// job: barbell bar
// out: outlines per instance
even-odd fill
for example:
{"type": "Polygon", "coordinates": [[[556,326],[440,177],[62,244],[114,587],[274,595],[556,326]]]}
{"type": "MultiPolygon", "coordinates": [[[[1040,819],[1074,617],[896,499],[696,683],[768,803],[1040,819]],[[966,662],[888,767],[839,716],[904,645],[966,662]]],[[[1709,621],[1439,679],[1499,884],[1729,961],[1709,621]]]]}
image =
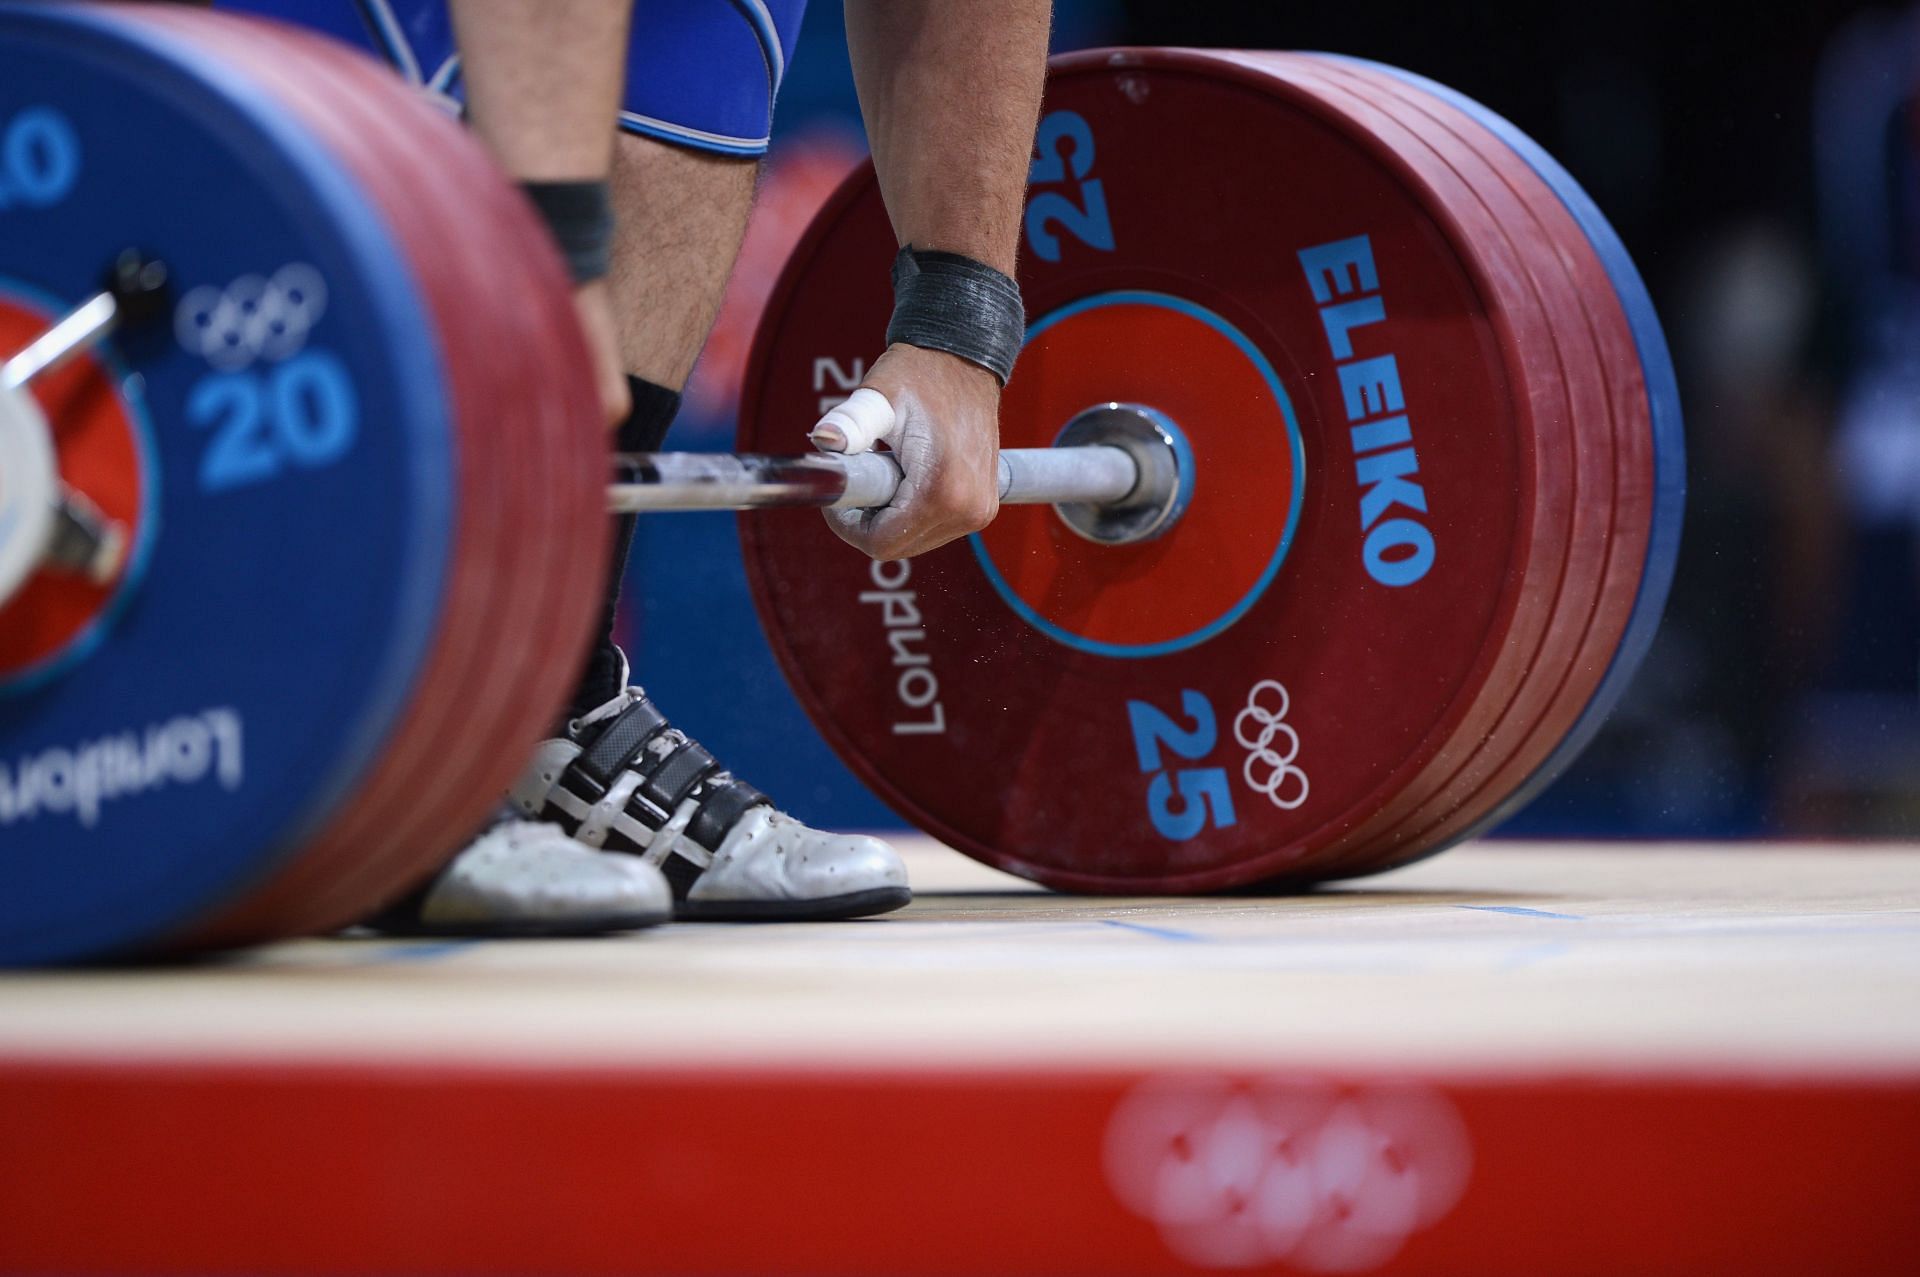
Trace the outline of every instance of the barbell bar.
{"type": "MultiPolygon", "coordinates": [[[[1195,477],[1177,427],[1161,413],[1143,404],[1109,402],[1091,406],[1070,419],[1050,448],[1008,448],[999,452],[999,501],[1004,505],[1053,505],[1073,532],[1090,541],[1112,546],[1150,540],[1172,528],[1186,507],[1195,477]]],[[[609,506],[617,512],[756,509],[774,507],[813,507],[846,510],[876,508],[891,503],[904,475],[898,459],[888,451],[799,455],[669,453],[633,454],[621,458],[634,478],[609,488],[609,506]]]]}
{"type": "MultiPolygon", "coordinates": [[[[1003,503],[1089,507],[1105,518],[1121,512],[1150,517],[1130,519],[1126,536],[1093,539],[1134,540],[1162,533],[1177,515],[1176,500],[1185,476],[1171,435],[1144,405],[1097,404],[1068,424],[1061,437],[1076,440],[1061,447],[1002,450],[998,463],[998,499],[1003,503]]],[[[623,513],[799,507],[860,509],[884,507],[892,501],[905,473],[896,457],[887,452],[776,454],[674,453],[627,454],[616,458],[633,476],[608,488],[609,511],[623,513]]],[[[106,339],[124,325],[150,319],[164,309],[166,264],[129,251],[117,261],[105,288],[81,302],[0,366],[0,393],[15,392],[106,339]]],[[[82,534],[98,520],[86,519],[84,503],[68,493],[57,502],[56,516],[82,534]]],[[[66,536],[51,546],[73,542],[66,536]]]]}
{"type": "MultiPolygon", "coordinates": [[[[628,455],[618,458],[636,473],[633,481],[609,486],[609,508],[620,513],[707,510],[741,511],[767,507],[874,508],[889,504],[904,476],[900,463],[892,453],[789,455],[672,452],[628,455]]],[[[1108,444],[1055,449],[1011,449],[1000,452],[998,490],[1002,504],[1123,503],[1140,484],[1140,471],[1130,453],[1108,444]]]]}

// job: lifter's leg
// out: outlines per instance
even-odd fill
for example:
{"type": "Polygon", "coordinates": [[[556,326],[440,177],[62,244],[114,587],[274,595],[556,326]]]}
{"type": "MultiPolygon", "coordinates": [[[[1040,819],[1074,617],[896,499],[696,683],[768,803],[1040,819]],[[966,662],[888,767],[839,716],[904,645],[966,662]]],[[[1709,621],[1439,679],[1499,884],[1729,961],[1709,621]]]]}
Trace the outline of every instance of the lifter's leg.
{"type": "MultiPolygon", "coordinates": [[[[757,161],[698,153],[623,132],[617,146],[612,174],[618,225],[610,275],[618,333],[629,378],[633,412],[617,434],[620,452],[659,451],[680,401],[680,393],[713,324],[744,237],[758,166],[757,161]]],[[[577,718],[618,694],[625,685],[625,661],[612,639],[618,594],[634,526],[634,515],[615,516],[613,553],[599,628],[568,716],[577,718]]]]}
{"type": "Polygon", "coordinates": [[[758,167],[758,161],[693,152],[623,132],[618,143],[612,176],[618,221],[611,277],[620,337],[628,373],[676,393],[682,389],[715,318],[745,233],[758,167]]]}
{"type": "MultiPolygon", "coordinates": [[[[626,661],[611,637],[614,609],[634,518],[617,519],[615,555],[598,642],[587,663],[568,724],[542,745],[512,796],[525,816],[558,822],[589,846],[640,857],[662,869],[672,884],[677,917],[784,919],[854,917],[898,908],[910,899],[904,867],[893,850],[875,839],[816,831],[785,815],[666,721],[642,691],[626,688],[626,661]]],[[[619,434],[623,451],[652,451],[661,445],[689,373],[713,323],[745,231],[756,168],[754,162],[693,153],[635,137],[622,137],[613,173],[619,227],[611,276],[619,330],[636,409],[619,434]]]]}
{"type": "MultiPolygon", "coordinates": [[[[462,59],[470,123],[507,174],[522,182],[597,182],[608,178],[616,130],[612,126],[621,98],[632,0],[550,0],[536,8],[516,0],[447,0],[462,59]]],[[[576,308],[596,371],[599,391],[611,425],[627,411],[604,282],[591,280],[575,289],[576,308]]]]}

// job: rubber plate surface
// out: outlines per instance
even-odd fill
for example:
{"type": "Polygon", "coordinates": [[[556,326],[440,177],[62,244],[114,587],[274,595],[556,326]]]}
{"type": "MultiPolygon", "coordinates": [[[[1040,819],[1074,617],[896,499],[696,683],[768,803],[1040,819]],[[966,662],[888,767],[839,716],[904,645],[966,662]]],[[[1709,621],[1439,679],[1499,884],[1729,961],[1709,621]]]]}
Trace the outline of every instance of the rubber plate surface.
{"type": "Polygon", "coordinates": [[[269,24],[161,7],[140,11],[0,9],[0,128],[24,112],[57,113],[72,138],[74,180],[56,201],[1,210],[0,273],[37,296],[77,301],[120,248],[135,244],[169,263],[179,304],[171,324],[121,341],[114,388],[153,429],[156,534],[132,597],[84,659],[0,702],[0,764],[9,768],[8,891],[0,904],[0,961],[64,959],[153,944],[231,943],[346,922],[419,877],[479,821],[559,702],[576,668],[602,562],[602,442],[563,276],[533,217],[468,138],[370,62],[269,24]],[[94,768],[95,802],[53,784],[63,767],[75,778],[94,768]]]}
{"type": "Polygon", "coordinates": [[[40,111],[65,121],[71,180],[59,198],[6,209],[0,272],[17,294],[75,302],[93,290],[117,251],[133,245],[165,257],[182,303],[176,324],[125,343],[142,379],[119,387],[136,412],[170,427],[153,433],[156,536],[136,598],[81,664],[49,680],[13,688],[0,710],[12,801],[0,911],[0,959],[53,958],[117,947],[169,929],[292,852],[357,781],[398,712],[427,645],[447,558],[452,502],[442,478],[450,458],[442,388],[433,362],[396,357],[427,320],[392,238],[350,179],[248,84],[207,66],[189,66],[125,28],[77,11],[9,10],[0,15],[0,123],[40,111]],[[297,304],[284,296],[291,280],[317,280],[297,304]],[[260,311],[278,275],[277,326],[260,311]]]}
{"type": "MultiPolygon", "coordinates": [[[[1606,426],[1572,416],[1567,366],[1533,282],[1465,185],[1440,186],[1308,86],[1219,54],[1134,51],[1077,55],[1057,65],[1042,125],[1022,270],[1034,333],[1007,396],[1003,442],[1044,446],[1071,412],[1108,398],[1158,406],[1178,423],[1195,455],[1195,497],[1185,520],[1159,541],[1097,554],[1124,607],[1067,570],[1096,554],[1043,510],[1019,512],[978,540],[903,564],[866,566],[806,514],[755,515],[741,524],[751,575],[775,650],[827,738],[902,813],[970,854],[1059,886],[1101,890],[1203,890],[1279,875],[1325,877],[1362,821],[1407,818],[1483,743],[1549,639],[1563,592],[1591,611],[1599,577],[1592,521],[1574,508],[1573,431],[1606,426]],[[1309,260],[1360,270],[1335,247],[1362,238],[1377,285],[1314,296],[1309,260]],[[1400,394],[1383,401],[1353,364],[1391,356],[1400,394]],[[1394,522],[1403,543],[1391,556],[1370,555],[1367,535],[1394,522]],[[1408,522],[1432,538],[1432,565],[1420,567],[1408,522]],[[1418,483],[1417,497],[1390,483],[1368,502],[1386,472],[1418,483]],[[1382,307],[1323,314],[1371,294],[1382,307]]],[[[870,174],[858,174],[821,216],[774,295],[746,390],[742,449],[791,449],[820,405],[850,389],[885,320],[888,231],[870,174]]],[[[1589,363],[1579,370],[1582,397],[1604,398],[1589,363]]]]}

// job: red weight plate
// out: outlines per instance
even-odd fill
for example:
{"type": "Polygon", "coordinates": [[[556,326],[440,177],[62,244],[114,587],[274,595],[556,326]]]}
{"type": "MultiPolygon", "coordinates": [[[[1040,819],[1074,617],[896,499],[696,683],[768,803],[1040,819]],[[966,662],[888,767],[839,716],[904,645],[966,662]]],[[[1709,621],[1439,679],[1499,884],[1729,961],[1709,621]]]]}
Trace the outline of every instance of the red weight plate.
{"type": "MultiPolygon", "coordinates": [[[[582,536],[601,538],[605,520],[582,519],[592,500],[560,506],[584,459],[600,464],[605,450],[598,433],[582,431],[579,405],[517,412],[498,393],[501,384],[527,395],[551,393],[559,406],[573,400],[582,382],[549,385],[552,370],[578,367],[571,349],[556,344],[577,341],[569,295],[546,254],[521,249],[502,255],[500,222],[470,216],[470,194],[484,183],[505,190],[487,160],[470,152],[461,176],[435,189],[440,229],[433,248],[448,298],[461,298],[462,313],[441,316],[442,330],[456,362],[498,379],[473,419],[477,436],[468,449],[479,488],[464,487],[474,512],[490,512],[490,545],[477,528],[458,569],[489,589],[472,613],[449,623],[467,628],[466,646],[427,674],[446,690],[441,724],[422,728],[421,737],[475,741],[474,747],[449,750],[426,775],[399,773],[386,783],[393,805],[366,815],[367,837],[379,829],[387,845],[430,869],[484,818],[523,759],[523,745],[550,726],[556,707],[527,728],[528,708],[562,698],[579,664],[579,647],[561,648],[567,630],[553,620],[577,615],[584,599],[597,608],[600,568],[582,536]],[[474,688],[507,689],[505,694],[473,695],[474,688]]],[[[358,916],[402,879],[377,856],[356,855],[325,879],[341,901],[335,922],[358,916]]],[[[383,191],[401,193],[402,207],[422,205],[410,146],[387,147],[383,191]]],[[[365,100],[363,77],[389,74],[347,51],[329,47],[325,60],[338,75],[336,92],[365,100]]],[[[360,120],[364,132],[395,137],[379,128],[377,102],[360,120]]],[[[520,198],[509,191],[503,207],[519,212],[520,198]]]]}
{"type": "MultiPolygon", "coordinates": [[[[1568,556],[1560,579],[1546,592],[1551,617],[1590,607],[1597,562],[1603,551],[1611,497],[1607,425],[1581,427],[1581,410],[1604,400],[1602,382],[1585,345],[1562,337],[1571,323],[1576,334],[1583,318],[1574,299],[1541,284],[1503,228],[1501,219],[1450,165],[1436,165],[1406,133],[1395,129],[1371,98],[1344,93],[1321,74],[1321,62],[1297,55],[1233,54],[1313,87],[1353,118],[1359,128],[1388,140],[1448,202],[1478,244],[1493,254],[1500,245],[1503,268],[1522,280],[1525,305],[1514,312],[1535,343],[1551,351],[1552,374],[1561,392],[1555,409],[1546,419],[1541,439],[1561,489],[1540,488],[1569,522],[1568,556]]],[[[1502,757],[1526,734],[1537,711],[1561,679],[1571,637],[1549,625],[1542,631],[1512,631],[1487,691],[1450,744],[1398,794],[1371,813],[1303,877],[1345,876],[1368,840],[1436,804],[1452,801],[1442,788],[1444,779],[1477,759],[1502,757]]]]}
{"type": "MultiPolygon", "coordinates": [[[[1490,138],[1511,170],[1502,174],[1443,128],[1421,109],[1425,93],[1390,74],[1331,59],[1315,59],[1332,78],[1345,80],[1433,143],[1437,156],[1473,184],[1509,232],[1544,293],[1557,291],[1574,302],[1571,317],[1555,320],[1556,333],[1587,352],[1587,386],[1575,396],[1584,413],[1587,449],[1593,462],[1610,466],[1617,500],[1611,508],[1583,494],[1580,505],[1602,515],[1596,547],[1605,560],[1584,596],[1570,592],[1558,608],[1528,690],[1522,688],[1504,729],[1461,767],[1418,813],[1381,836],[1348,863],[1352,872],[1372,872],[1441,850],[1465,831],[1482,825],[1523,786],[1534,782],[1588,705],[1614,657],[1635,600],[1646,543],[1647,474],[1633,478],[1635,452],[1645,472],[1648,448],[1644,407],[1632,428],[1613,419],[1614,377],[1581,290],[1594,287],[1610,292],[1606,276],[1580,281],[1570,278],[1560,259],[1573,251],[1593,256],[1583,236],[1562,246],[1528,201],[1543,193],[1564,225],[1565,209],[1509,148],[1490,138]]],[[[1630,344],[1625,355],[1629,369],[1638,369],[1630,344]]]]}
{"type": "MultiPolygon", "coordinates": [[[[1479,157],[1457,145],[1436,148],[1430,140],[1423,170],[1438,188],[1459,191],[1458,200],[1480,205],[1479,236],[1506,240],[1538,306],[1543,338],[1553,344],[1567,393],[1568,415],[1561,436],[1571,474],[1571,530],[1566,571],[1553,603],[1552,622],[1523,666],[1517,660],[1506,700],[1487,700],[1485,715],[1408,788],[1404,803],[1394,804],[1352,831],[1344,861],[1373,854],[1368,844],[1384,845],[1407,859],[1438,847],[1416,835],[1441,817],[1477,818],[1511,792],[1558,741],[1606,668],[1608,658],[1583,647],[1608,564],[1614,520],[1614,433],[1605,377],[1578,294],[1520,198],[1479,157]],[[1502,774],[1543,730],[1549,737],[1518,776],[1488,788],[1488,776],[1502,774]]],[[[1303,55],[1253,54],[1262,64],[1316,85],[1361,122],[1411,156],[1427,138],[1395,112],[1402,99],[1371,79],[1334,62],[1303,55]]],[[[1624,622],[1624,611],[1607,641],[1609,654],[1624,622]]],[[[1637,585],[1639,556],[1633,557],[1632,583],[1637,585]]]]}
{"type": "MultiPolygon", "coordinates": [[[[467,264],[496,249],[497,226],[460,214],[465,195],[447,181],[418,190],[418,165],[377,140],[392,137],[388,72],[329,44],[303,50],[298,84],[282,79],[280,90],[293,108],[337,131],[333,144],[353,149],[355,173],[371,192],[407,191],[405,205],[385,208],[390,219],[407,224],[408,255],[434,284],[432,298],[466,298],[458,314],[436,308],[435,317],[453,374],[456,407],[467,431],[475,430],[499,389],[485,379],[503,375],[516,351],[472,299],[485,293],[467,264]],[[369,97],[364,76],[378,77],[387,91],[369,97]]],[[[481,447],[465,434],[453,479],[466,512],[494,511],[497,516],[461,524],[450,576],[448,642],[422,676],[421,690],[440,688],[440,696],[423,696],[414,726],[420,740],[490,740],[506,707],[493,698],[451,695],[452,689],[500,685],[499,657],[526,645],[525,635],[492,619],[511,615],[515,583],[540,567],[513,526],[533,513],[529,493],[516,491],[511,475],[539,463],[539,452],[524,428],[501,433],[481,447]]],[[[454,748],[428,777],[408,773],[406,755],[385,756],[364,784],[355,826],[320,841],[342,849],[338,858],[305,850],[298,871],[242,906],[265,933],[350,921],[419,872],[389,863],[394,849],[410,859],[437,860],[474,821],[475,793],[488,759],[454,748]]],[[[256,43],[278,37],[278,30],[255,26],[247,32],[256,43]]],[[[284,61],[285,53],[267,42],[260,56],[284,61]]]]}
{"type": "Polygon", "coordinates": [[[272,26],[173,12],[156,19],[261,76],[380,198],[429,295],[440,332],[422,335],[423,350],[444,356],[459,429],[459,537],[434,646],[406,714],[353,800],[281,871],[181,940],[184,946],[231,943],[335,926],[353,920],[433,867],[493,807],[523,760],[522,748],[549,726],[576,671],[604,566],[604,455],[590,373],[563,276],[535,220],[479,149],[380,67],[314,37],[272,26]]]}
{"type": "MultiPolygon", "coordinates": [[[[524,744],[551,726],[552,709],[528,733],[525,697],[557,681],[561,696],[579,664],[578,648],[555,647],[566,631],[550,628],[552,619],[576,613],[584,599],[597,605],[600,571],[590,546],[565,547],[567,536],[580,537],[580,513],[594,509],[589,499],[562,510],[558,504],[583,457],[599,463],[604,454],[598,435],[581,438],[579,418],[566,411],[495,415],[497,407],[482,416],[483,446],[477,448],[499,471],[494,480],[514,486],[517,503],[494,508],[482,493],[474,498],[476,510],[498,509],[503,547],[472,561],[471,571],[497,584],[492,600],[466,621],[478,649],[467,662],[442,671],[450,711],[464,716],[441,729],[477,743],[475,749],[450,752],[429,776],[396,781],[389,790],[398,809],[367,817],[370,825],[383,821],[393,845],[438,847],[429,867],[454,846],[493,805],[512,771],[524,762],[524,744]],[[505,694],[473,695],[476,688],[508,689],[505,694]],[[542,481],[541,470],[572,471],[542,481]]],[[[441,209],[452,269],[462,271],[448,296],[471,300],[491,296],[504,312],[467,339],[451,336],[448,348],[527,394],[539,391],[554,368],[574,367],[567,351],[553,351],[555,340],[575,340],[566,292],[555,295],[545,256],[518,253],[502,256],[496,243],[458,244],[458,234],[471,221],[461,210],[475,182],[496,180],[483,160],[462,182],[445,186],[441,209]],[[545,308],[522,304],[533,297],[547,301],[545,308]]],[[[374,861],[359,860],[336,882],[344,900],[365,902],[368,883],[393,882],[374,861]]],[[[405,153],[392,157],[398,170],[389,191],[409,188],[405,153]]],[[[587,522],[590,537],[601,537],[604,519],[587,522]]],[[[361,61],[341,51],[335,60],[359,69],[361,61]]]]}
{"type": "MultiPolygon", "coordinates": [[[[1504,701],[1546,627],[1563,570],[1570,477],[1551,440],[1566,430],[1563,380],[1508,245],[1479,236],[1407,161],[1306,89],[1221,54],[1148,51],[1078,55],[1057,65],[1041,129],[1023,280],[1036,333],[1009,390],[1006,443],[1048,443],[1065,421],[1017,415],[1022,404],[1052,413],[1081,393],[1150,404],[1179,395],[1176,420],[1196,456],[1195,506],[1161,541],[1124,551],[1151,584],[1127,620],[1047,590],[1045,568],[998,562],[1016,550],[1064,564],[1080,553],[1033,512],[1005,543],[997,535],[901,564],[865,564],[804,511],[750,515],[741,522],[749,572],[770,638],[804,705],[848,763],[906,816],[974,856],[1055,885],[1086,890],[1207,890],[1285,874],[1313,876],[1345,832],[1394,803],[1461,731],[1504,701]],[[1195,322],[1154,317],[1171,350],[1116,349],[1090,328],[1120,306],[1154,307],[1195,322]],[[1273,572],[1248,598],[1234,588],[1264,552],[1273,572]],[[1258,500],[1252,510],[1201,512],[1203,487],[1217,500],[1258,500]],[[1222,597],[1245,603],[1205,633],[1222,597]],[[1225,584],[1180,579],[1218,566],[1225,584]],[[1401,393],[1379,406],[1389,371],[1401,393]]],[[[891,236],[869,172],[845,186],[803,242],[770,305],[743,399],[743,448],[789,450],[822,402],[846,392],[885,325],[891,236]]]]}
{"type": "Polygon", "coordinates": [[[1459,109],[1391,75],[1351,64],[1335,64],[1327,70],[1365,85],[1364,92],[1398,103],[1394,113],[1501,206],[1515,240],[1530,247],[1529,257],[1543,277],[1557,272],[1570,294],[1581,301],[1584,331],[1603,379],[1604,415],[1611,432],[1615,499],[1607,535],[1605,569],[1591,612],[1556,617],[1555,629],[1577,637],[1572,657],[1563,659],[1564,680],[1523,745],[1503,762],[1481,757],[1451,781],[1435,809],[1443,814],[1395,831],[1362,857],[1369,868],[1388,868],[1446,845],[1533,777],[1585,709],[1611,663],[1636,604],[1654,511],[1653,435],[1647,393],[1633,336],[1606,270],[1583,229],[1535,170],[1508,145],[1459,109]]]}
{"type": "MultiPolygon", "coordinates": [[[[474,515],[497,523],[496,544],[463,560],[460,570],[494,589],[473,610],[448,622],[467,630],[467,649],[430,670],[422,687],[439,686],[445,716],[437,727],[423,723],[418,738],[443,742],[438,763],[384,777],[387,806],[367,801],[366,831],[378,831],[415,866],[400,877],[371,857],[349,855],[347,870],[327,880],[343,902],[336,922],[364,911],[370,891],[382,895],[443,857],[490,809],[524,759],[524,746],[548,728],[577,672],[586,624],[597,609],[603,563],[605,450],[564,277],[527,209],[476,148],[470,148],[441,189],[439,255],[447,280],[441,321],[451,359],[486,382],[468,437],[469,451],[510,499],[494,505],[481,490],[471,501],[474,515]],[[493,219],[475,218],[471,200],[479,190],[496,193],[493,219]],[[449,750],[448,739],[471,743],[449,750]]],[[[395,146],[387,157],[396,219],[419,195],[410,146],[395,146]]],[[[386,72],[342,51],[327,50],[338,73],[385,78],[386,72]]],[[[423,229],[422,255],[434,237],[423,229]]]]}
{"type": "MultiPolygon", "coordinates": [[[[394,177],[377,147],[364,138],[368,122],[357,114],[363,93],[359,86],[343,86],[329,70],[325,56],[331,51],[311,41],[290,42],[285,32],[258,23],[218,21],[174,28],[197,47],[216,53],[228,66],[268,72],[273,80],[277,105],[312,129],[319,103],[331,101],[332,107],[319,127],[324,145],[347,162],[357,182],[372,192],[394,177]]],[[[389,819],[377,828],[360,831],[357,849],[344,855],[317,855],[312,840],[282,870],[191,931],[182,944],[232,943],[327,925],[355,894],[351,883],[359,875],[385,867],[394,823],[389,819]]],[[[444,662],[449,648],[446,610],[475,601],[474,581],[462,561],[476,549],[471,530],[462,528],[450,563],[430,664],[444,662]]],[[[448,480],[461,495],[455,506],[462,509],[467,500],[501,500],[506,491],[484,482],[486,470],[463,446],[448,480]]],[[[371,758],[355,802],[364,811],[366,794],[393,770],[394,754],[371,758]]],[[[444,287],[448,275],[443,264],[419,261],[419,245],[409,236],[401,239],[421,279],[444,287]]],[[[454,402],[456,431],[462,427],[464,388],[458,375],[448,375],[449,395],[454,402]]],[[[409,716],[417,723],[421,702],[416,691],[409,703],[409,716]]],[[[434,803],[419,800],[409,814],[433,810],[434,803]]],[[[383,101],[384,85],[373,101],[383,101]]]]}
{"type": "MultiPolygon", "coordinates": [[[[443,179],[411,193],[411,205],[399,216],[385,208],[429,294],[442,335],[431,347],[468,352],[472,362],[448,360],[447,376],[463,444],[448,480],[461,495],[459,529],[432,658],[423,672],[406,720],[419,739],[464,740],[461,704],[447,695],[421,696],[436,683],[473,685],[488,673],[487,652],[476,644],[470,618],[463,632],[458,618],[500,614],[512,577],[526,571],[503,520],[474,517],[483,510],[513,511],[517,501],[506,470],[530,463],[533,452],[509,435],[498,449],[465,446],[477,409],[498,389],[480,380],[504,354],[461,275],[465,257],[493,243],[486,220],[456,218],[443,179]],[[468,297],[465,308],[446,308],[442,298],[468,297]],[[491,561],[498,578],[483,569],[491,561]]],[[[407,754],[387,750],[364,777],[344,837],[323,833],[280,872],[194,930],[184,944],[234,943],[336,925],[359,915],[426,866],[393,866],[394,849],[420,863],[445,852],[443,821],[463,818],[448,806],[450,796],[415,775],[407,786],[407,754]],[[368,798],[382,791],[396,796],[384,805],[368,798]]],[[[384,72],[311,37],[249,20],[200,20],[186,17],[194,44],[216,52],[233,66],[270,68],[278,101],[316,132],[370,192],[388,191],[417,182],[422,171],[378,143],[393,129],[393,85],[384,72]],[[371,87],[358,76],[363,71],[376,77],[371,87]]],[[[461,778],[471,764],[467,750],[445,751],[436,781],[461,778]]]]}

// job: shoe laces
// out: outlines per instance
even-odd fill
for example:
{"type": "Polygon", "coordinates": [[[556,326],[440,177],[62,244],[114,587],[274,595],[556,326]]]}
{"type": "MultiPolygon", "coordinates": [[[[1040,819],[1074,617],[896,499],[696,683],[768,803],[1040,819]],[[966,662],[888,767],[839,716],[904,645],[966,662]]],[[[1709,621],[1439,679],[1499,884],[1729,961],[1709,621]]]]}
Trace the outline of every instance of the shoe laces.
{"type": "Polygon", "coordinates": [[[631,704],[643,698],[645,694],[641,687],[629,685],[610,699],[579,717],[569,721],[569,731],[576,735],[585,728],[618,714],[631,704]]]}

